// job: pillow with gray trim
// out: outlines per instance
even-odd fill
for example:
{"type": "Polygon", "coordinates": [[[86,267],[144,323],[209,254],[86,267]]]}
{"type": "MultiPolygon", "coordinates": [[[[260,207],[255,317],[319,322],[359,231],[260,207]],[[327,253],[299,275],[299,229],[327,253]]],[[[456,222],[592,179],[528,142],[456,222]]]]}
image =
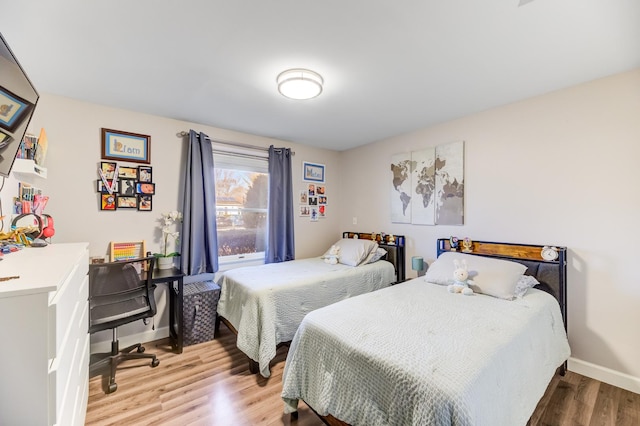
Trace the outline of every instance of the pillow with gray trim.
{"type": "Polygon", "coordinates": [[[425,280],[436,284],[447,285],[453,283],[454,260],[466,260],[469,275],[468,279],[473,281],[470,285],[474,292],[512,301],[517,297],[516,286],[520,278],[526,270],[526,266],[513,261],[492,258],[456,252],[444,252],[429,267],[425,275],[425,280]]]}

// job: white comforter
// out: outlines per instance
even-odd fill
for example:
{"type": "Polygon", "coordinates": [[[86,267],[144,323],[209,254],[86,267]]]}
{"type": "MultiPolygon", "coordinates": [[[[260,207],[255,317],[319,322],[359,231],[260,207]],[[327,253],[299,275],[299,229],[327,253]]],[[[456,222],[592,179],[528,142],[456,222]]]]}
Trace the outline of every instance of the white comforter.
{"type": "Polygon", "coordinates": [[[276,347],[278,343],[291,341],[301,321],[306,314],[316,309],[350,297],[387,287],[395,280],[395,271],[392,264],[382,260],[370,264],[353,267],[340,264],[331,265],[318,258],[311,258],[235,269],[225,272],[218,282],[221,287],[221,293],[217,311],[235,327],[238,333],[236,346],[249,357],[259,363],[260,373],[265,377],[270,377],[269,362],[276,356],[276,347]]]}
{"type": "Polygon", "coordinates": [[[552,296],[533,288],[520,300],[507,301],[483,295],[464,296],[447,292],[446,287],[428,283],[421,278],[376,292],[347,300],[310,313],[301,324],[291,344],[285,366],[282,395],[287,413],[296,410],[298,399],[302,399],[321,415],[329,414],[352,425],[461,425],[514,426],[526,424],[557,368],[569,357],[570,351],[558,303],[552,296]]]}

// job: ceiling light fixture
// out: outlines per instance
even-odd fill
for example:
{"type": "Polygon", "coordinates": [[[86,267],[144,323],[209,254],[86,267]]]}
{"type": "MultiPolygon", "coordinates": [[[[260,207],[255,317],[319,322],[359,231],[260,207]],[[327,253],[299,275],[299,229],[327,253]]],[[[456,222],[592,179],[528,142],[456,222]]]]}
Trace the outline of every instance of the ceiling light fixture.
{"type": "Polygon", "coordinates": [[[284,96],[291,99],[300,100],[315,98],[322,92],[324,82],[322,77],[317,73],[313,71],[305,69],[289,69],[279,74],[277,78],[278,90],[284,96]]]}

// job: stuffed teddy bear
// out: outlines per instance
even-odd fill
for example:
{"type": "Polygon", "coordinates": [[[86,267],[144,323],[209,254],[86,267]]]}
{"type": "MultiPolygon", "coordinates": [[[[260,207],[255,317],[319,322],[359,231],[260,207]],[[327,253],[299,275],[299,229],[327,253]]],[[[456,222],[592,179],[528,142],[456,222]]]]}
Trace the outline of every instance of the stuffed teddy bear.
{"type": "Polygon", "coordinates": [[[453,273],[454,279],[452,284],[447,287],[448,291],[452,293],[461,293],[464,295],[470,295],[474,294],[473,290],[468,286],[474,282],[468,279],[468,274],[467,265],[465,260],[460,261],[456,259],[454,261],[455,269],[453,273]]]}
{"type": "Polygon", "coordinates": [[[336,246],[337,245],[332,245],[329,250],[329,253],[324,256],[324,260],[326,263],[333,264],[337,264],[338,262],[339,257],[340,247],[336,246]]]}

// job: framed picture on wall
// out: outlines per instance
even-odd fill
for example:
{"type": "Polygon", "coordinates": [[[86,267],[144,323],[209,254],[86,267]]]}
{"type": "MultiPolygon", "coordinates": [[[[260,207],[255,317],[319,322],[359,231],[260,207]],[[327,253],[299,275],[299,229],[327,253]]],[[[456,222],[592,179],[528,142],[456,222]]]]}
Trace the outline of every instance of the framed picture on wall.
{"type": "Polygon", "coordinates": [[[101,154],[103,159],[117,160],[140,163],[150,164],[150,136],[141,134],[102,128],[102,133],[101,154]]]}
{"type": "Polygon", "coordinates": [[[137,209],[140,211],[151,211],[152,209],[152,196],[150,195],[139,195],[138,198],[137,196],[138,200],[137,209]]]}
{"type": "MultiPolygon", "coordinates": [[[[104,193],[109,193],[109,188],[107,188],[104,182],[100,179],[98,180],[97,181],[97,192],[104,193]]],[[[112,189],[111,193],[117,193],[119,192],[119,188],[118,181],[116,180],[111,179],[107,180],[107,185],[112,186],[113,186],[112,189]]]]}
{"type": "Polygon", "coordinates": [[[134,181],[137,177],[137,168],[135,167],[121,166],[119,168],[118,177],[122,179],[134,179],[134,181]]]}
{"type": "Polygon", "coordinates": [[[112,179],[117,178],[117,176],[115,176],[116,162],[101,162],[100,165],[100,169],[101,175],[102,175],[107,179],[111,180],[112,179]]]}
{"type": "Polygon", "coordinates": [[[136,192],[136,186],[137,182],[133,179],[119,179],[119,193],[124,196],[135,196],[136,192]]]}
{"type": "Polygon", "coordinates": [[[137,207],[137,197],[133,196],[117,196],[116,198],[117,204],[117,208],[120,209],[136,209],[137,207]]]}
{"type": "Polygon", "coordinates": [[[138,169],[138,181],[141,182],[152,182],[152,167],[150,166],[139,166],[138,169]]]}
{"type": "Polygon", "coordinates": [[[101,194],[100,206],[100,210],[107,211],[115,211],[116,209],[116,195],[106,193],[108,194],[101,194]]]}
{"type": "Polygon", "coordinates": [[[142,194],[151,195],[155,194],[155,184],[153,183],[141,182],[137,182],[136,187],[136,193],[138,194],[142,194]]]}
{"type": "Polygon", "coordinates": [[[325,183],[325,165],[321,164],[307,162],[303,161],[303,180],[310,182],[325,183]]]}

